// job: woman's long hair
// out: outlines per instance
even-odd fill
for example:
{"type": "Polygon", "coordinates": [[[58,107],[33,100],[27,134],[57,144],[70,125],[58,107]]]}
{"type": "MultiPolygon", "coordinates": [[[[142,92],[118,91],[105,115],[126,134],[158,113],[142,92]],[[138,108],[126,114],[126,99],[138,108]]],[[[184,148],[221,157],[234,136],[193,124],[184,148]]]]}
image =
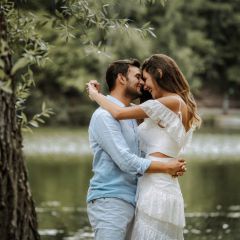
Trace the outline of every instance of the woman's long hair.
{"type": "Polygon", "coordinates": [[[178,94],[185,102],[187,106],[189,119],[188,120],[188,127],[199,127],[201,124],[201,119],[197,111],[197,106],[192,94],[191,94],[189,85],[183,74],[178,66],[175,61],[171,58],[163,54],[154,54],[149,58],[145,60],[142,66],[142,71],[144,70],[149,73],[161,88],[169,92],[178,94]]]}

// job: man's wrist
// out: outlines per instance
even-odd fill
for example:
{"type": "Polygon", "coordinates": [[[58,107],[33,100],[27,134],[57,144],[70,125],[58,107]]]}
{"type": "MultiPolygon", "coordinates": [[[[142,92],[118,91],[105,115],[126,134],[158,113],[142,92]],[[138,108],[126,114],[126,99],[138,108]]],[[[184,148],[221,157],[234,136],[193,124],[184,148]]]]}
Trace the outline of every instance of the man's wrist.
{"type": "Polygon", "coordinates": [[[149,167],[146,172],[149,173],[169,173],[169,168],[167,163],[164,163],[156,161],[152,161],[149,167]]]}
{"type": "Polygon", "coordinates": [[[167,164],[162,162],[158,162],[158,166],[160,174],[161,173],[168,173],[168,171],[169,169],[167,164]]]}
{"type": "Polygon", "coordinates": [[[161,163],[163,166],[163,173],[169,173],[169,167],[167,163],[161,163]]]}

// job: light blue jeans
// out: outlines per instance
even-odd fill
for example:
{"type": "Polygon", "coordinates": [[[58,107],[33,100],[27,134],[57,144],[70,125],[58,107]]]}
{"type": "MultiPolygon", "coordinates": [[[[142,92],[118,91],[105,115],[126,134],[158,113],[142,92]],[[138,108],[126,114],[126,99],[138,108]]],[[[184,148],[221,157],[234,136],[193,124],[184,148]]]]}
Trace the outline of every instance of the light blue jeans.
{"type": "Polygon", "coordinates": [[[90,223],[94,231],[95,235],[94,240],[125,240],[130,239],[131,232],[133,223],[135,208],[129,203],[123,200],[116,198],[100,198],[89,202],[87,206],[87,210],[90,223]]]}

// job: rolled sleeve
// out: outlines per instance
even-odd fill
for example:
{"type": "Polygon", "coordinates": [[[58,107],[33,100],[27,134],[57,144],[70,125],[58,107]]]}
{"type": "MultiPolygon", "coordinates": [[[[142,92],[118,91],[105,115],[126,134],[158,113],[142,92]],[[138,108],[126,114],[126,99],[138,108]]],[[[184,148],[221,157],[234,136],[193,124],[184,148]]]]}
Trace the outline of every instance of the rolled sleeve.
{"type": "Polygon", "coordinates": [[[119,168],[123,171],[133,175],[143,175],[144,173],[149,167],[151,163],[151,160],[139,157],[130,151],[130,149],[127,144],[121,130],[121,126],[119,122],[112,117],[110,113],[104,111],[95,118],[90,131],[92,131],[96,139],[99,144],[107,154],[109,154],[112,159],[119,168]]]}

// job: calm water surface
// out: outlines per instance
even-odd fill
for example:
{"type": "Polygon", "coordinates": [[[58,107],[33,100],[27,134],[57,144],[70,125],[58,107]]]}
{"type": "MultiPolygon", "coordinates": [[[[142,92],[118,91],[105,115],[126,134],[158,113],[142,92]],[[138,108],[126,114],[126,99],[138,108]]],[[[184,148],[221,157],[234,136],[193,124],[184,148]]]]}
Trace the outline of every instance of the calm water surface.
{"type": "MultiPolygon", "coordinates": [[[[78,129],[42,129],[33,133],[25,135],[25,151],[29,172],[30,182],[38,213],[40,234],[43,240],[63,240],[92,239],[92,232],[87,219],[85,199],[89,181],[92,175],[91,170],[91,157],[89,150],[86,130],[78,129]]],[[[188,170],[184,177],[180,178],[180,183],[185,201],[187,224],[185,231],[185,239],[188,240],[210,240],[217,239],[236,240],[240,239],[240,193],[239,189],[240,183],[240,133],[236,132],[220,131],[208,131],[197,133],[193,140],[192,148],[184,153],[184,157],[188,160],[188,170]]]]}

